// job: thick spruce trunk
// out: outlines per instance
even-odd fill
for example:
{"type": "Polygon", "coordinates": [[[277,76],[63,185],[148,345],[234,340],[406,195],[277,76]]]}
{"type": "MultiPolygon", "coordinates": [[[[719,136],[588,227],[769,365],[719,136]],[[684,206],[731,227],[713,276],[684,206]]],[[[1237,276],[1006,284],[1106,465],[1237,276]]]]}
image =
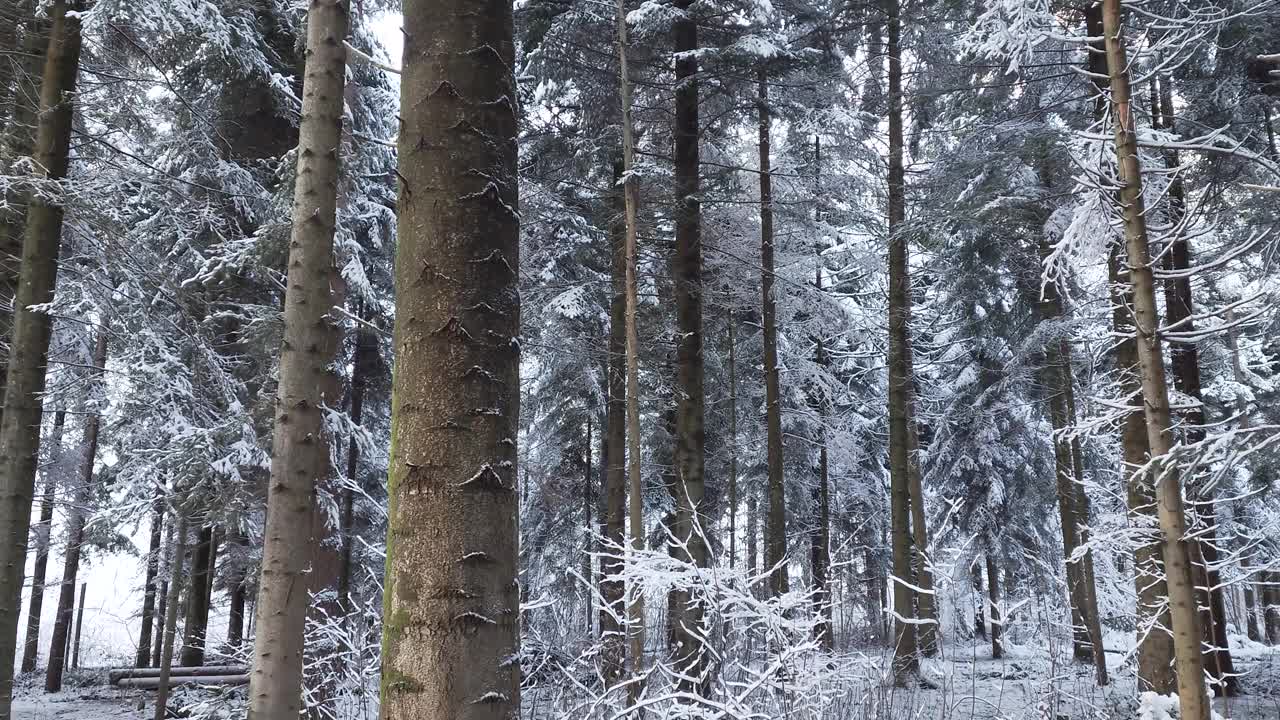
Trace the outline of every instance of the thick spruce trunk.
{"type": "Polygon", "coordinates": [[[618,555],[625,543],[626,472],[626,230],[626,189],[621,185],[624,162],[620,156],[614,166],[613,221],[610,228],[611,284],[610,309],[610,326],[607,344],[606,420],[603,457],[604,473],[602,532],[607,548],[601,562],[601,587],[602,606],[599,621],[600,631],[605,650],[605,679],[610,685],[621,679],[625,662],[625,614],[623,582],[610,579],[623,571],[623,560],[618,555]]]}
{"type": "MultiPolygon", "coordinates": [[[[12,669],[15,658],[17,627],[38,459],[43,396],[52,319],[50,315],[29,309],[53,301],[64,209],[52,199],[33,199],[28,208],[22,248],[22,267],[14,304],[15,309],[0,431],[0,667],[12,669]]],[[[52,24],[40,95],[40,112],[35,145],[35,161],[44,172],[38,180],[57,181],[67,177],[72,120],[72,100],[78,72],[81,44],[79,11],[85,8],[80,0],[56,0],[50,10],[52,24]]],[[[12,676],[0,671],[0,720],[11,719],[12,676]]]]}
{"type": "MultiPolygon", "coordinates": [[[[44,66],[49,37],[49,17],[36,17],[32,0],[20,0],[13,7],[15,17],[6,17],[0,11],[0,33],[9,32],[8,47],[0,46],[0,174],[13,174],[14,162],[33,154],[36,140],[42,70],[44,66]],[[5,49],[17,51],[11,57],[4,54],[5,49]],[[20,39],[14,31],[22,30],[20,39]],[[13,73],[6,79],[5,72],[13,73]]],[[[0,203],[0,256],[0,338],[9,338],[13,325],[13,307],[20,273],[24,231],[29,192],[21,187],[9,191],[0,203]]],[[[0,397],[3,397],[10,348],[0,346],[0,397]]]]}
{"type": "Polygon", "coordinates": [[[771,164],[771,131],[772,115],[769,107],[767,71],[762,67],[757,74],[758,143],[761,240],[761,273],[766,417],[767,515],[767,547],[766,563],[770,570],[770,590],[775,595],[786,593],[789,588],[788,571],[785,559],[787,543],[781,414],[781,399],[778,362],[777,317],[775,286],[775,243],[771,164]]]}
{"type": "Polygon", "coordinates": [[[308,11],[302,106],[284,311],[284,328],[275,411],[271,474],[261,573],[255,610],[255,639],[250,684],[248,717],[252,720],[295,720],[302,708],[302,678],[306,616],[310,601],[305,574],[325,536],[324,514],[316,511],[316,490],[331,474],[330,454],[324,426],[324,409],[341,404],[340,389],[330,368],[338,351],[341,278],[335,267],[333,250],[344,101],[346,49],[344,45],[349,23],[348,0],[311,0],[308,11]]]}
{"type": "Polygon", "coordinates": [[[911,493],[912,440],[910,332],[911,306],[907,239],[902,227],[905,220],[905,186],[900,0],[886,0],[888,33],[889,141],[888,177],[889,288],[888,309],[889,343],[887,362],[888,368],[889,462],[890,484],[893,608],[895,616],[893,673],[896,684],[904,685],[918,674],[919,658],[916,629],[916,579],[913,564],[912,503],[919,501],[911,493]]]}
{"type": "Polygon", "coordinates": [[[55,415],[54,424],[47,445],[43,473],[44,479],[44,490],[41,500],[39,521],[32,533],[34,541],[34,561],[24,647],[20,671],[24,673],[35,671],[39,644],[39,637],[46,583],[53,514],[56,496],[56,490],[60,483],[63,432],[65,423],[65,411],[58,410],[55,415]]]}
{"type": "MultiPolygon", "coordinates": [[[[697,20],[693,14],[693,0],[676,0],[675,7],[683,11],[673,24],[675,71],[674,151],[676,211],[675,228],[676,249],[672,260],[677,334],[677,406],[674,463],[676,473],[675,502],[675,557],[703,568],[709,564],[703,513],[705,440],[702,295],[703,282],[700,198],[698,61],[695,52],[698,47],[697,20]]],[[[674,661],[685,679],[678,684],[687,692],[705,684],[709,658],[702,646],[701,636],[704,610],[702,603],[685,589],[676,589],[672,596],[679,614],[672,621],[676,652],[674,661]]]]}
{"type": "Polygon", "coordinates": [[[381,699],[383,719],[505,720],[519,714],[519,667],[509,660],[519,651],[517,440],[519,421],[519,240],[513,14],[510,0],[409,0],[403,4],[405,37],[401,102],[399,228],[396,264],[396,370],[394,375],[381,699]]]}
{"type": "Polygon", "coordinates": [[[1169,461],[1174,439],[1163,357],[1154,276],[1152,272],[1141,169],[1132,110],[1128,60],[1123,37],[1121,0],[1103,0],[1102,10],[1106,55],[1111,87],[1111,99],[1124,226],[1143,401],[1148,440],[1157,479],[1156,494],[1174,642],[1180,708],[1182,720],[1208,720],[1211,710],[1205,688],[1200,621],[1194,585],[1179,469],[1169,461]]]}
{"type": "Polygon", "coordinates": [[[158,579],[159,560],[163,531],[164,505],[163,490],[158,490],[153,505],[146,568],[143,605],[141,612],[141,626],[134,667],[143,668],[152,666],[150,662],[158,579]]]}
{"type": "MultiPolygon", "coordinates": [[[[87,411],[80,447],[80,456],[70,504],[67,510],[63,574],[46,672],[45,692],[57,692],[61,690],[67,658],[66,653],[73,628],[72,623],[75,606],[77,578],[84,536],[85,524],[89,514],[95,463],[101,424],[100,415],[86,402],[83,406],[87,411]]],[[[91,393],[101,386],[101,373],[106,364],[109,326],[104,324],[98,330],[92,362],[95,369],[89,385],[91,393]]],[[[105,402],[93,403],[101,407],[105,402]]]]}

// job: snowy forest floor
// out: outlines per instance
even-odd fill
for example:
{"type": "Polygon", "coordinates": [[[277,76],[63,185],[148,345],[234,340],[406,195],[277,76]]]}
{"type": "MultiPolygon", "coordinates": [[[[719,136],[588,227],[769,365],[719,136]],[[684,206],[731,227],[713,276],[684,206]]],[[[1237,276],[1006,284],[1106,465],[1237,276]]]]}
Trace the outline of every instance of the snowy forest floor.
{"type": "MultiPolygon", "coordinates": [[[[1004,659],[992,660],[988,646],[947,647],[946,658],[926,660],[922,674],[935,687],[896,688],[875,679],[887,656],[845,655],[849,667],[863,670],[841,674],[845,681],[823,689],[821,701],[780,691],[758,699],[755,718],[820,718],[827,720],[1113,720],[1165,720],[1178,717],[1161,712],[1161,702],[1140,704],[1134,695],[1132,674],[1124,666],[1124,654],[1108,653],[1114,684],[1102,690],[1094,684],[1090,667],[1069,662],[1045,648],[1012,647],[1004,659]]],[[[37,677],[20,678],[14,709],[14,720],[110,720],[153,717],[153,692],[108,688],[103,671],[84,671],[61,693],[47,696],[40,691],[37,677]]],[[[1280,720],[1280,648],[1268,648],[1236,638],[1232,652],[1246,695],[1215,700],[1216,711],[1226,720],[1280,720]]],[[[243,718],[243,688],[228,692],[182,688],[173,699],[174,707],[187,709],[181,716],[211,720],[243,718]]],[[[563,693],[564,683],[545,683],[525,689],[521,716],[533,720],[581,720],[581,698],[563,693]]],[[[361,707],[349,707],[335,720],[377,720],[377,704],[370,702],[361,707]]]]}

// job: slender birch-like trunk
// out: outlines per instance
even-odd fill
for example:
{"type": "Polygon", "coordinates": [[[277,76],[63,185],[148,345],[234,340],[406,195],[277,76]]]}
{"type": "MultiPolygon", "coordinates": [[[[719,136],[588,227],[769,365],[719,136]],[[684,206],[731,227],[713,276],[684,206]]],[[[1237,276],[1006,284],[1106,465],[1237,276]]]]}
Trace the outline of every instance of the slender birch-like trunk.
{"type": "Polygon", "coordinates": [[[255,608],[256,628],[247,716],[252,720],[296,720],[302,708],[302,679],[306,614],[310,600],[305,577],[312,555],[309,548],[321,541],[325,526],[315,510],[316,486],[330,474],[330,455],[324,428],[324,408],[339,406],[339,389],[330,369],[340,342],[338,311],[341,279],[335,267],[333,249],[344,99],[348,0],[311,0],[308,11],[306,57],[284,314],[284,339],[281,347],[270,483],[261,575],[255,608]]]}
{"type": "Polygon", "coordinates": [[[153,631],[158,580],[159,558],[163,533],[164,503],[163,489],[158,489],[154,500],[150,531],[144,588],[144,596],[141,614],[141,626],[134,667],[145,668],[151,665],[150,659],[153,631]]]}
{"type": "Polygon", "coordinates": [[[729,436],[728,490],[729,516],[729,562],[731,569],[737,566],[737,525],[739,494],[738,482],[737,379],[736,333],[736,316],[731,308],[728,314],[728,339],[727,370],[729,378],[729,405],[728,414],[729,436]]]}
{"type": "Polygon", "coordinates": [[[768,95],[769,80],[767,70],[761,66],[757,71],[758,144],[761,239],[761,272],[765,389],[767,493],[767,527],[766,564],[771,573],[769,587],[774,596],[786,593],[789,588],[788,570],[785,560],[787,542],[781,416],[781,405],[777,342],[777,316],[775,286],[775,245],[771,161],[771,114],[768,95]]]}
{"type": "MultiPolygon", "coordinates": [[[[46,672],[45,691],[51,693],[61,691],[67,658],[66,652],[73,630],[72,620],[75,609],[76,587],[86,521],[88,516],[101,423],[101,417],[87,401],[81,405],[86,411],[74,488],[67,511],[63,574],[46,672]]],[[[92,360],[94,371],[89,383],[90,392],[97,390],[102,385],[101,376],[107,357],[109,325],[105,322],[99,327],[92,360]]]]}
{"type": "Polygon", "coordinates": [[[603,538],[610,549],[601,558],[601,589],[602,605],[599,622],[604,649],[605,682],[613,684],[622,679],[625,663],[625,628],[624,583],[610,579],[624,571],[623,558],[617,555],[625,547],[627,406],[626,387],[626,334],[627,312],[626,283],[626,190],[622,183],[624,175],[624,162],[620,153],[614,165],[614,191],[612,195],[615,216],[610,228],[611,279],[610,324],[607,349],[607,376],[606,421],[603,456],[604,478],[603,538]]]}
{"type": "Polygon", "coordinates": [[[58,410],[55,415],[53,429],[48,440],[44,466],[42,473],[44,477],[44,491],[41,499],[39,523],[33,532],[35,546],[33,571],[31,583],[32,590],[29,600],[25,641],[21,667],[23,673],[33,672],[36,668],[41,620],[46,583],[53,514],[57,488],[60,482],[62,447],[66,411],[58,410]]]}
{"type": "MultiPolygon", "coordinates": [[[[32,310],[32,306],[47,304],[53,300],[64,211],[62,205],[48,198],[35,198],[28,205],[22,252],[22,267],[14,304],[15,309],[0,431],[0,667],[12,669],[15,658],[17,627],[38,459],[43,398],[52,319],[49,314],[32,310]]],[[[51,30],[40,93],[40,111],[34,154],[41,181],[60,181],[67,176],[73,111],[72,102],[78,73],[81,44],[79,12],[86,8],[81,0],[56,0],[50,10],[51,30]]],[[[0,671],[0,720],[11,719],[12,676],[0,671]]]]}
{"type": "Polygon", "coordinates": [[[1156,494],[1171,614],[1180,707],[1182,720],[1208,720],[1211,710],[1205,688],[1199,613],[1190,563],[1191,557],[1178,468],[1169,460],[1173,441],[1169,397],[1164,368],[1155,285],[1149,250],[1142,176],[1132,109],[1128,64],[1122,29],[1122,0],[1102,0],[1102,18],[1111,91],[1112,108],[1124,225],[1142,391],[1148,439],[1157,479],[1156,494]]]}
{"type": "Polygon", "coordinates": [[[900,0],[886,0],[889,108],[888,211],[889,336],[888,367],[889,462],[891,511],[893,611],[895,615],[893,673],[896,684],[905,684],[918,673],[919,659],[915,622],[916,610],[915,574],[913,566],[912,503],[911,482],[911,396],[910,325],[911,307],[907,239],[901,228],[905,220],[905,187],[900,0]]]}
{"type": "Polygon", "coordinates": [[[179,519],[174,537],[173,559],[166,597],[162,604],[165,605],[163,632],[159,634],[162,644],[156,664],[160,671],[157,688],[153,720],[166,720],[170,680],[175,640],[179,599],[185,578],[184,573],[185,558],[187,547],[188,521],[183,511],[179,510],[179,519]]]}
{"type": "Polygon", "coordinates": [[[517,453],[520,401],[519,235],[514,24],[511,0],[408,0],[404,4],[404,50],[401,80],[399,235],[396,262],[395,374],[393,379],[387,553],[384,605],[381,709],[383,720],[500,720],[519,716],[519,627],[517,453]]]}
{"type": "MultiPolygon", "coordinates": [[[[1218,568],[1217,527],[1215,501],[1212,491],[1200,489],[1200,482],[1193,482],[1191,496],[1195,504],[1191,510],[1193,525],[1199,528],[1194,571],[1202,597],[1202,627],[1207,645],[1205,660],[1216,692],[1227,695],[1238,695],[1239,685],[1229,648],[1225,602],[1218,568]]],[[[1180,333],[1194,333],[1194,306],[1191,278],[1186,274],[1190,269],[1191,246],[1185,229],[1179,229],[1185,216],[1186,201],[1179,154],[1175,148],[1164,151],[1164,162],[1171,175],[1168,194],[1169,222],[1174,228],[1170,246],[1165,252],[1165,268],[1181,275],[1164,281],[1165,324],[1180,333]]],[[[1193,342],[1171,340],[1169,344],[1170,367],[1176,390],[1198,401],[1203,400],[1198,346],[1193,342]]],[[[1158,103],[1157,128],[1176,133],[1171,76],[1151,79],[1158,103]]],[[[1188,443],[1197,443],[1205,438],[1205,418],[1202,404],[1181,413],[1185,424],[1184,432],[1188,443]]]]}
{"type": "MultiPolygon", "coordinates": [[[[617,14],[622,124],[624,202],[625,208],[624,246],[625,344],[626,366],[626,420],[629,536],[632,552],[643,550],[644,538],[639,401],[638,361],[639,345],[637,324],[638,308],[638,257],[637,253],[639,190],[637,180],[632,175],[635,165],[635,142],[632,118],[632,86],[628,64],[629,43],[627,32],[625,0],[618,0],[617,14]]],[[[630,588],[628,608],[629,665],[633,677],[643,672],[645,639],[643,595],[639,588],[630,588]]]]}
{"type": "Polygon", "coordinates": [[[999,607],[1000,596],[999,577],[999,572],[993,557],[991,553],[986,553],[985,560],[990,620],[991,628],[990,636],[992,647],[992,659],[1000,659],[1003,655],[1002,637],[1003,619],[999,607]]]}

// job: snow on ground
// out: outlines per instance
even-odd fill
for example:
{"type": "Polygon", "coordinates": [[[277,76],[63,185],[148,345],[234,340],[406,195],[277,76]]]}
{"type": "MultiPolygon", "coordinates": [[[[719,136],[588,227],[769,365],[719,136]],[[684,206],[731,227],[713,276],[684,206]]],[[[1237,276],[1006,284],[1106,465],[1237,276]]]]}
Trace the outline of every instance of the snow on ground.
{"type": "MultiPolygon", "coordinates": [[[[1105,690],[1097,688],[1088,667],[1064,661],[1042,647],[1012,646],[1003,660],[993,660],[987,647],[976,645],[946,648],[945,658],[925,661],[925,678],[937,687],[898,688],[872,682],[832,696],[833,702],[824,709],[823,720],[1071,720],[1176,720],[1176,716],[1155,712],[1166,704],[1155,698],[1139,705],[1123,654],[1108,653],[1114,684],[1105,690]]],[[[21,678],[15,703],[14,720],[92,720],[149,719],[153,712],[153,692],[106,688],[102,672],[75,677],[75,685],[54,696],[40,693],[38,677],[21,678]]],[[[1235,638],[1232,653],[1248,694],[1239,698],[1218,698],[1214,704],[1221,720],[1280,720],[1280,650],[1235,638]]],[[[234,717],[233,703],[221,702],[214,696],[185,690],[175,699],[178,706],[199,704],[196,717],[234,717]]],[[[556,713],[545,688],[531,688],[525,694],[524,717],[530,720],[570,720],[556,713]]],[[[768,709],[769,717],[790,717],[785,701],[768,709]]],[[[878,665],[880,659],[868,658],[868,668],[878,665]]]]}

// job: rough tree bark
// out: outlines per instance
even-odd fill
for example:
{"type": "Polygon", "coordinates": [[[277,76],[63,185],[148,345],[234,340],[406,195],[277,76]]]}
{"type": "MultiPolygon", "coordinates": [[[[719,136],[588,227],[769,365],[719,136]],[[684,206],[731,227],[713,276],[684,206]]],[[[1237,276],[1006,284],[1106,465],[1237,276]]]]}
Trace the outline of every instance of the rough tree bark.
{"type": "MultiPolygon", "coordinates": [[[[695,55],[698,45],[697,22],[692,9],[694,0],[676,0],[675,7],[683,12],[673,24],[675,71],[674,151],[676,211],[675,230],[676,249],[672,261],[678,339],[676,352],[678,404],[676,422],[674,464],[677,478],[675,504],[675,557],[700,567],[707,567],[708,555],[702,512],[704,493],[704,451],[705,445],[702,304],[702,251],[700,198],[698,62],[695,55]]],[[[679,615],[672,619],[676,666],[684,673],[680,685],[689,692],[705,683],[708,658],[701,644],[703,613],[702,602],[683,588],[672,591],[679,615]]]]}
{"type": "MultiPolygon", "coordinates": [[[[22,267],[14,305],[14,321],[10,339],[10,353],[0,430],[0,667],[11,668],[15,659],[17,625],[38,457],[43,398],[52,316],[29,309],[53,300],[64,208],[48,199],[33,199],[28,208],[22,251],[22,267]]],[[[85,7],[80,0],[56,0],[51,9],[52,27],[41,87],[39,118],[34,155],[42,180],[55,181],[65,178],[69,164],[69,147],[72,125],[72,100],[78,72],[81,43],[79,13],[85,7]]],[[[8,671],[0,673],[0,720],[11,718],[12,679],[8,671]]]]}
{"type": "Polygon", "coordinates": [[[901,228],[905,220],[905,188],[901,33],[900,0],[886,0],[888,72],[889,138],[888,178],[888,225],[889,323],[888,374],[889,463],[891,511],[893,610],[895,615],[893,672],[895,684],[904,685],[918,674],[919,656],[917,643],[913,561],[911,470],[911,428],[910,325],[911,307],[907,239],[901,228]]]}
{"type": "Polygon", "coordinates": [[[44,480],[44,490],[41,500],[39,524],[33,530],[35,552],[24,649],[21,664],[21,673],[34,672],[37,662],[39,635],[46,584],[47,569],[56,491],[60,481],[63,431],[65,423],[65,411],[60,410],[55,413],[54,425],[47,444],[46,459],[43,470],[44,480]]]}
{"type": "Polygon", "coordinates": [[[778,362],[777,318],[774,269],[775,259],[771,162],[771,115],[768,96],[769,79],[766,68],[762,67],[757,70],[758,137],[761,246],[762,313],[766,407],[767,527],[766,565],[770,568],[770,590],[775,595],[786,593],[789,588],[788,570],[785,560],[787,543],[779,371],[778,362]]]}
{"type": "Polygon", "coordinates": [[[150,653],[152,640],[158,579],[159,558],[163,533],[164,503],[163,489],[158,487],[153,506],[146,569],[143,604],[141,612],[141,626],[135,662],[135,667],[141,668],[150,667],[150,653]]]}
{"type": "Polygon", "coordinates": [[[601,588],[602,606],[599,619],[600,632],[605,648],[604,660],[605,680],[611,685],[621,679],[625,662],[623,582],[609,579],[623,571],[623,559],[616,554],[623,548],[625,539],[626,471],[626,255],[626,191],[622,184],[624,162],[620,156],[614,165],[613,221],[610,228],[611,280],[610,323],[607,350],[606,422],[603,455],[604,475],[602,533],[608,549],[601,561],[601,588]]]}
{"type": "MultiPolygon", "coordinates": [[[[66,516],[66,539],[64,547],[64,567],[45,678],[45,691],[51,693],[61,691],[66,661],[66,649],[73,629],[72,622],[75,609],[76,586],[85,528],[91,498],[95,463],[100,434],[101,418],[93,405],[102,406],[100,402],[84,402],[82,406],[86,411],[74,488],[66,516]]],[[[102,386],[101,375],[107,356],[109,325],[104,322],[98,329],[92,358],[93,370],[88,386],[90,393],[102,386]]]]}
{"type": "Polygon", "coordinates": [[[1102,0],[1103,26],[1109,75],[1122,208],[1142,390],[1148,440],[1157,478],[1156,494],[1173,634],[1181,718],[1185,720],[1208,720],[1211,713],[1204,682],[1204,664],[1200,645],[1201,631],[1190,562],[1190,551],[1178,468],[1169,462],[1173,441],[1168,388],[1166,382],[1154,280],[1149,250],[1142,176],[1131,104],[1128,62],[1122,34],[1121,0],[1102,0]]]}
{"type": "Polygon", "coordinates": [[[321,543],[325,530],[322,513],[315,512],[317,487],[330,473],[330,453],[324,429],[324,407],[338,407],[341,393],[330,369],[340,342],[337,308],[342,291],[333,252],[344,97],[348,0],[311,0],[308,12],[302,107],[284,312],[284,337],[281,349],[267,515],[261,573],[255,609],[255,639],[250,684],[248,717],[252,720],[296,720],[301,709],[305,622],[310,599],[305,576],[312,554],[308,549],[321,543]]]}
{"type": "Polygon", "coordinates": [[[396,371],[394,375],[382,675],[382,713],[385,720],[407,720],[425,717],[484,720],[514,717],[519,713],[519,667],[509,660],[518,653],[519,591],[517,580],[517,430],[519,426],[519,242],[513,20],[511,0],[409,0],[405,3],[400,154],[399,237],[396,262],[396,371]]]}

